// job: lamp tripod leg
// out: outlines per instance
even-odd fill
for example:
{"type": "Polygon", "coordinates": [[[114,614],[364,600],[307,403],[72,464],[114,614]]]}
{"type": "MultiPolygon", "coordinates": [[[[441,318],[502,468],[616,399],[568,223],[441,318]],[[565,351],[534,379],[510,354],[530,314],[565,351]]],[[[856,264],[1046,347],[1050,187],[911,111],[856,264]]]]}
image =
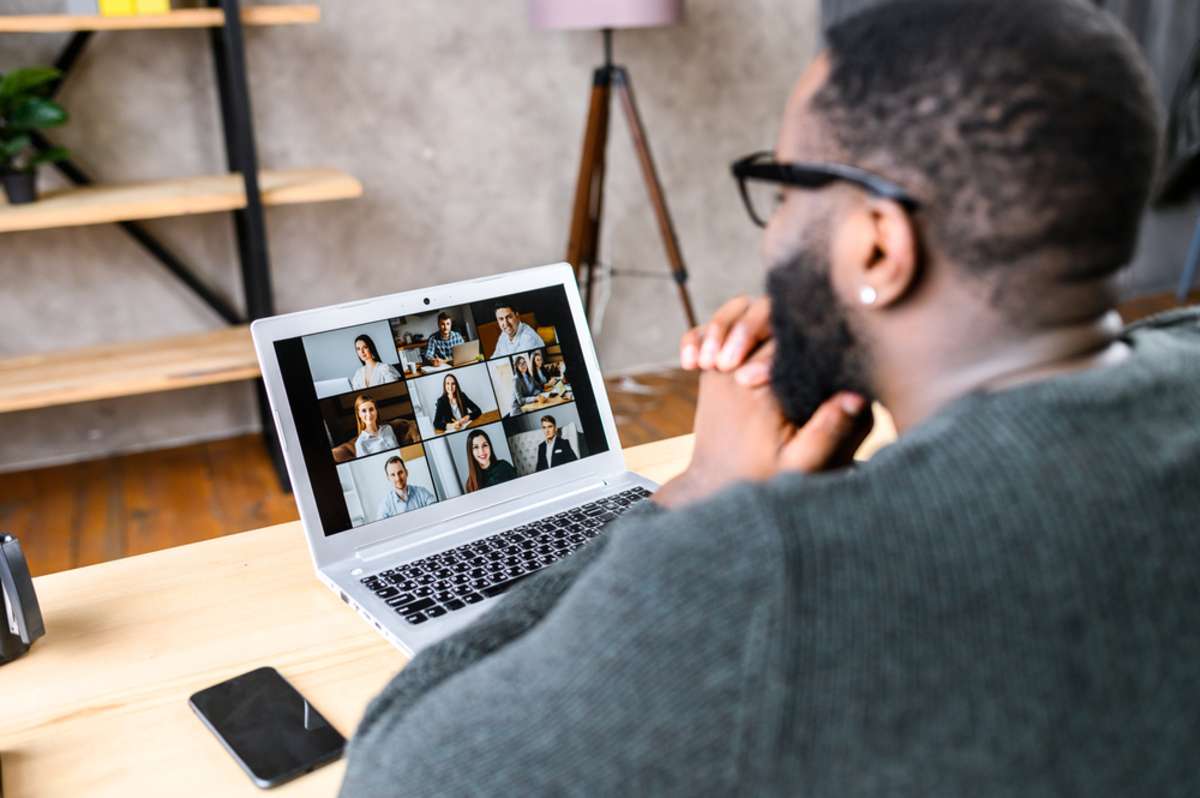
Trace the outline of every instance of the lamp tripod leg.
{"type": "Polygon", "coordinates": [[[585,310],[590,319],[599,248],[599,237],[603,200],[603,192],[610,98],[610,71],[606,66],[595,69],[579,172],[576,188],[566,259],[575,268],[577,281],[581,276],[580,272],[586,269],[587,279],[585,298],[585,310]]]}
{"type": "Polygon", "coordinates": [[[697,326],[697,322],[686,282],[688,276],[661,183],[658,178],[646,135],[636,104],[630,79],[624,67],[617,66],[612,69],[612,81],[621,102],[641,168],[651,203],[654,208],[667,256],[689,328],[697,326]]]}

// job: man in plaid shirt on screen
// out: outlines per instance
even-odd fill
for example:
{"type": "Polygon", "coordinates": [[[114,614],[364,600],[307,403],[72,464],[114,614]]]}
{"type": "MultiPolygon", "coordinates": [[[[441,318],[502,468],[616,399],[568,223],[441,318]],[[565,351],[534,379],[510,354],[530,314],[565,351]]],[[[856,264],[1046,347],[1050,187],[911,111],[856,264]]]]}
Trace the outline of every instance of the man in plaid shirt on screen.
{"type": "Polygon", "coordinates": [[[452,330],[452,319],[447,313],[441,312],[437,318],[439,331],[430,338],[424,354],[426,361],[435,366],[452,363],[453,347],[464,343],[464,339],[460,333],[452,330]]]}

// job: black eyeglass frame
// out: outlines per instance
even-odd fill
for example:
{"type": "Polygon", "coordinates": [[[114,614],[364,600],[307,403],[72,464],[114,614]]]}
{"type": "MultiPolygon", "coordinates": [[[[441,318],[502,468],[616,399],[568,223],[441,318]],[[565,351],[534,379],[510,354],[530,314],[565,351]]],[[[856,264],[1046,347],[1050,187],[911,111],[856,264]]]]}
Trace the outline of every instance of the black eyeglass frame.
{"type": "Polygon", "coordinates": [[[819,189],[839,180],[856,185],[877,197],[897,202],[909,212],[917,211],[921,204],[904,189],[892,181],[857,167],[832,162],[816,163],[803,163],[799,162],[783,163],[775,161],[771,151],[760,151],[735,161],[731,166],[731,172],[737,181],[743,201],[752,220],[760,227],[766,227],[767,220],[758,218],[745,183],[750,179],[809,189],[819,189]]]}

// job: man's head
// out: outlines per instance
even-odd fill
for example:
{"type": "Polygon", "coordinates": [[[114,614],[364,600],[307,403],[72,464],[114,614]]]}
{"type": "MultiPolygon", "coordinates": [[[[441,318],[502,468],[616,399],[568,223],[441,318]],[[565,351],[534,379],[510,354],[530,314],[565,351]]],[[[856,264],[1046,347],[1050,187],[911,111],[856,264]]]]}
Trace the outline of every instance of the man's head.
{"type": "Polygon", "coordinates": [[[1140,216],[1155,172],[1159,134],[1156,103],[1136,48],[1112,18],[1078,0],[894,0],[850,18],[829,31],[829,49],[803,76],[788,104],[775,157],[782,162],[837,162],[865,169],[903,187],[920,204],[914,211],[844,182],[816,190],[786,188],[764,236],[777,351],[772,384],[790,419],[802,423],[827,396],[842,388],[873,396],[883,344],[953,330],[966,351],[992,337],[1017,340],[1034,330],[1099,317],[1113,306],[1112,275],[1132,257],[1140,216]]]}
{"type": "Polygon", "coordinates": [[[540,420],[541,427],[547,442],[553,442],[557,434],[557,426],[555,418],[551,415],[544,415],[540,420]]]}
{"type": "Polygon", "coordinates": [[[501,303],[496,305],[494,309],[496,319],[502,331],[510,337],[515,336],[519,321],[519,317],[515,309],[509,304],[505,304],[501,303]]]}
{"type": "Polygon", "coordinates": [[[442,338],[448,338],[451,331],[453,322],[449,314],[442,312],[437,317],[437,321],[439,332],[442,338]]]}
{"type": "Polygon", "coordinates": [[[406,491],[408,473],[406,465],[399,456],[394,456],[385,461],[385,472],[391,484],[398,493],[402,493],[406,491]]]}

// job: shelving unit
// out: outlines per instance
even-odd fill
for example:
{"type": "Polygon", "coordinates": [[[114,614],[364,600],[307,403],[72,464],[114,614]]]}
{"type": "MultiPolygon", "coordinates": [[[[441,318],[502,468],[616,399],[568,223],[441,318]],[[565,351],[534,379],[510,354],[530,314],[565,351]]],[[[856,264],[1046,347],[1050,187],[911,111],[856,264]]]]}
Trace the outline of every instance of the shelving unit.
{"type": "MultiPolygon", "coordinates": [[[[338,200],[360,196],[363,188],[356,178],[331,168],[259,170],[246,75],[242,26],[313,24],[321,19],[318,5],[240,6],[239,0],[208,0],[210,8],[180,10],[161,15],[114,17],[59,15],[0,15],[0,34],[72,32],[56,62],[65,79],[95,32],[187,28],[208,29],[219,94],[228,172],[220,174],[121,184],[99,184],[69,159],[55,165],[75,187],[48,193],[36,203],[14,206],[0,202],[0,233],[106,223],[114,223],[213,310],[227,326],[205,333],[0,359],[0,413],[257,378],[260,374],[246,322],[274,314],[263,206],[338,200]],[[244,293],[244,313],[237,310],[136,221],[214,212],[232,213],[244,293]]],[[[283,485],[288,482],[262,381],[257,386],[258,409],[265,439],[283,485]]],[[[44,150],[53,144],[37,134],[34,145],[44,150]]]]}
{"type": "Polygon", "coordinates": [[[18,357],[0,361],[0,413],[4,413],[257,378],[260,374],[248,326],[240,325],[207,332],[148,341],[98,346],[18,357]]]}
{"type": "MultiPolygon", "coordinates": [[[[239,173],[123,184],[91,186],[48,192],[36,202],[22,205],[0,205],[0,232],[6,232],[107,223],[229,211],[247,207],[243,178],[239,173]]],[[[262,204],[266,206],[317,202],[358,197],[362,192],[362,186],[355,178],[333,169],[296,169],[259,172],[259,181],[262,204]]]]}

